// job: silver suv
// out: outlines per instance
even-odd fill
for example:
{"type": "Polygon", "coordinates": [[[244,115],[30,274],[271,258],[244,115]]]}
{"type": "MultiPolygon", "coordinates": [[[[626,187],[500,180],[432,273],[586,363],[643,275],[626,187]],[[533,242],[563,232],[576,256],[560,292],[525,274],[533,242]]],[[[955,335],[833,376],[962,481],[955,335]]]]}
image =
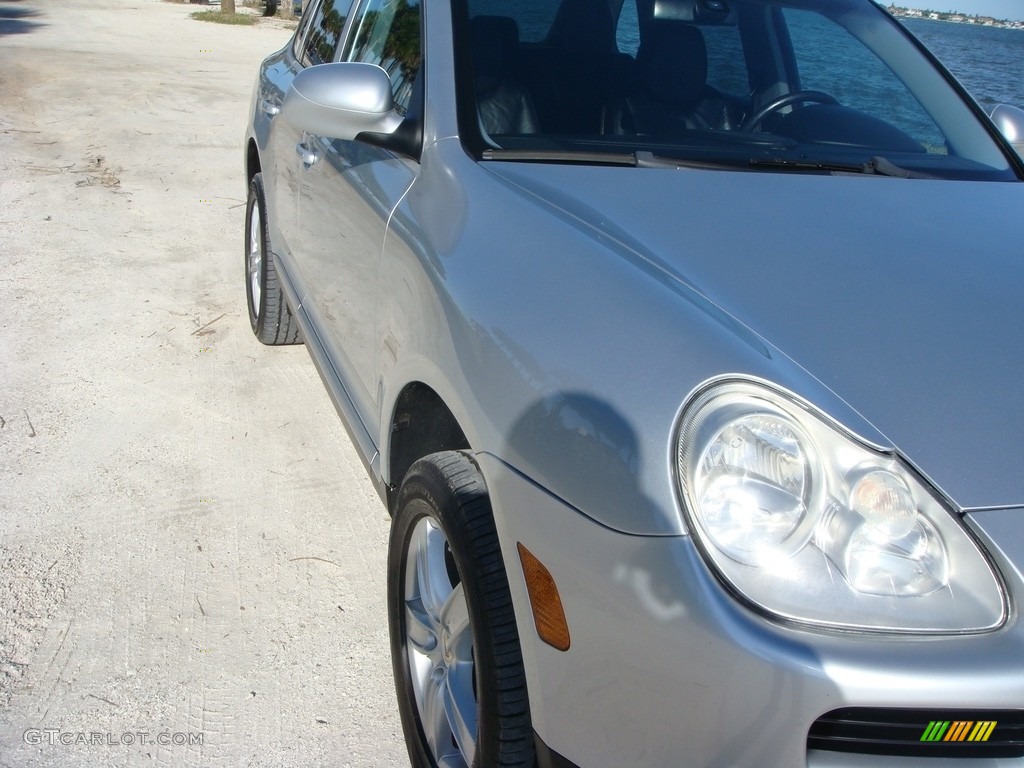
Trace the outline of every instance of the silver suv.
{"type": "MultiPolygon", "coordinates": [[[[1024,166],[990,119],[899,22],[870,0],[356,0],[313,0],[290,44],[262,63],[245,140],[247,298],[253,331],[267,345],[304,341],[392,520],[387,594],[398,705],[414,766],[663,767],[1024,766],[1024,627],[1020,620],[1024,563],[1024,166]]],[[[1019,111],[1003,109],[1000,125],[1021,126],[1019,111]]]]}

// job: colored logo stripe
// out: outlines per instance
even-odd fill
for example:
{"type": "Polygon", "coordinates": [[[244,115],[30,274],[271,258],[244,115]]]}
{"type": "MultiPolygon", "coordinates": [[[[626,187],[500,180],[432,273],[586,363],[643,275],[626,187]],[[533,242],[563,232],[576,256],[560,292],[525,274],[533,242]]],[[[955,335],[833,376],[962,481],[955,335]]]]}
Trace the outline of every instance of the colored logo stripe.
{"type": "Polygon", "coordinates": [[[928,741],[926,742],[940,741],[945,734],[950,725],[950,721],[931,721],[922,735],[919,741],[928,741]]]}
{"type": "Polygon", "coordinates": [[[948,742],[959,742],[964,740],[970,731],[970,728],[974,725],[973,721],[954,721],[951,726],[944,740],[948,742]]]}
{"type": "Polygon", "coordinates": [[[951,742],[987,742],[998,723],[994,721],[931,721],[920,738],[921,742],[936,742],[940,741],[951,742]]]}
{"type": "Polygon", "coordinates": [[[978,742],[984,742],[988,740],[997,724],[995,721],[979,721],[975,726],[968,738],[969,741],[978,742]]]}

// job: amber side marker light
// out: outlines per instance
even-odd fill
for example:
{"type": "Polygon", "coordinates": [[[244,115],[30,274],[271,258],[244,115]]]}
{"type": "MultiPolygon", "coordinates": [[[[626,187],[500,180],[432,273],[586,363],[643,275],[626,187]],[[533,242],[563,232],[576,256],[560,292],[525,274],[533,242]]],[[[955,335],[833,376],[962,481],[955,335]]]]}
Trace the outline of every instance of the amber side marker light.
{"type": "Polygon", "coordinates": [[[567,651],[570,646],[570,635],[560,597],[554,580],[547,568],[521,543],[516,543],[529,595],[536,628],[541,639],[558,650],[567,651]]]}

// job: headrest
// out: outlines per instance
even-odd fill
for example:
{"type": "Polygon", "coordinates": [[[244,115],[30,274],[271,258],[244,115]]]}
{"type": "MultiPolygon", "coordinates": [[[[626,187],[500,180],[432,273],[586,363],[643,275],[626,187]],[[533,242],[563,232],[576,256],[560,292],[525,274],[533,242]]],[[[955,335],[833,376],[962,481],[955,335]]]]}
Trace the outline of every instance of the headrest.
{"type": "Polygon", "coordinates": [[[478,92],[485,92],[497,86],[506,75],[519,44],[519,36],[518,27],[514,19],[508,17],[483,15],[471,18],[471,30],[474,76],[478,92]]]}
{"type": "Polygon", "coordinates": [[[549,34],[547,42],[568,51],[582,56],[591,55],[607,55],[617,51],[615,39],[615,21],[607,0],[563,0],[557,12],[549,34]]]}
{"type": "Polygon", "coordinates": [[[693,25],[677,21],[657,21],[650,24],[637,56],[638,75],[645,90],[658,102],[689,108],[698,101],[706,85],[708,63],[706,46],[702,32],[693,25]]]}

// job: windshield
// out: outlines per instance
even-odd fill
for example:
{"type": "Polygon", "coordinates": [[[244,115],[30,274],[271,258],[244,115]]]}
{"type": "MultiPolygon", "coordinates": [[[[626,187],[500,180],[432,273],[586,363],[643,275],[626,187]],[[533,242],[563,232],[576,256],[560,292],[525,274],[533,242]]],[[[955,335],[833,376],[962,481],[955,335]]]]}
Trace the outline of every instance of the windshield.
{"type": "Polygon", "coordinates": [[[1016,179],[1007,158],[967,103],[893,18],[868,0],[465,0],[469,20],[457,47],[468,86],[460,92],[474,104],[464,111],[463,138],[480,157],[497,160],[686,165],[780,171],[877,174],[935,178],[1016,179]]]}

